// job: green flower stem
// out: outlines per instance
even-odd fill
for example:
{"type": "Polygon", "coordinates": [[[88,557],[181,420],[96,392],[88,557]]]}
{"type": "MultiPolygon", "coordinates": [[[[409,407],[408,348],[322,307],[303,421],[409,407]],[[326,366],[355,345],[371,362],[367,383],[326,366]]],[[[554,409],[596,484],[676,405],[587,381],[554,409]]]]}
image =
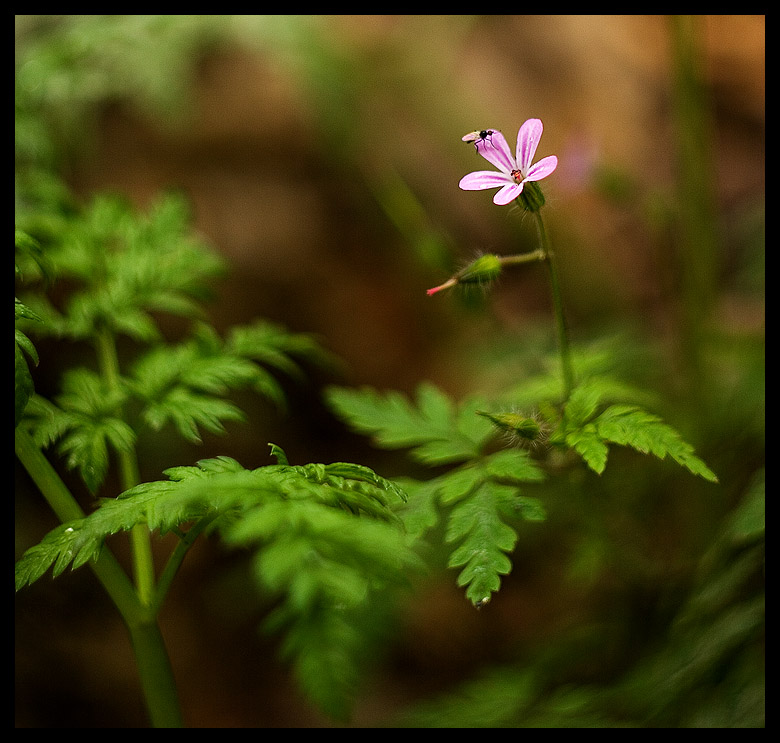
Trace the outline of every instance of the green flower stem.
{"type": "MultiPolygon", "coordinates": [[[[149,529],[143,524],[136,524],[131,531],[131,539],[134,575],[139,598],[144,605],[151,606],[155,590],[155,576],[149,529]]],[[[97,336],[97,351],[101,372],[111,389],[119,390],[121,384],[117,352],[113,334],[104,328],[97,336]]],[[[119,451],[118,455],[122,488],[127,491],[139,483],[140,478],[135,449],[127,451],[119,451]]]]}
{"type": "Polygon", "coordinates": [[[551,287],[553,305],[556,319],[559,349],[562,365],[564,401],[568,400],[574,385],[574,376],[569,345],[568,334],[565,318],[560,284],[555,257],[550,245],[549,238],[540,211],[536,209],[533,213],[536,219],[541,243],[541,251],[548,267],[551,287]]]}
{"type": "Polygon", "coordinates": [[[547,256],[543,249],[540,248],[532,252],[499,257],[501,265],[513,265],[545,260],[547,256]]]}

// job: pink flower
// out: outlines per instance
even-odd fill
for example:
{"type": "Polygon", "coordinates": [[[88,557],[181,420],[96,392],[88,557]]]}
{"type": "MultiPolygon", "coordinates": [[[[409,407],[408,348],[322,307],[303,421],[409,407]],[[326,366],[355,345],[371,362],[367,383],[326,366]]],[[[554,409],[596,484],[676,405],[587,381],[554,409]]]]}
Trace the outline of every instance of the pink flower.
{"type": "Polygon", "coordinates": [[[557,167],[558,159],[554,155],[546,157],[534,164],[532,162],[543,131],[542,121],[538,119],[529,119],[520,128],[517,139],[516,158],[512,156],[511,151],[502,133],[495,129],[485,131],[490,133],[489,137],[466,135],[463,141],[473,141],[479,153],[500,171],[477,171],[464,176],[458,184],[462,190],[481,190],[500,187],[492,201],[498,205],[506,205],[520,195],[526,182],[540,180],[551,174],[557,167]]]}

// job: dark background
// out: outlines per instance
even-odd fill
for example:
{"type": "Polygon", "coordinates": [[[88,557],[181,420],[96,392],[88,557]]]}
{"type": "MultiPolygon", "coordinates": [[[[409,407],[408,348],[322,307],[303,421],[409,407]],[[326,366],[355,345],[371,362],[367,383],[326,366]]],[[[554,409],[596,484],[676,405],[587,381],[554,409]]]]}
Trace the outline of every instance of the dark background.
{"type": "MultiPolygon", "coordinates": [[[[637,464],[638,455],[616,453],[609,466],[625,473],[593,485],[591,506],[552,492],[550,522],[522,530],[513,572],[491,605],[476,613],[448,571],[432,577],[408,603],[355,708],[354,726],[393,724],[394,715],[500,663],[525,667],[537,662],[542,648],[563,648],[575,633],[595,627],[592,645],[558,671],[561,681],[614,681],[659,638],[683,600],[692,574],[763,463],[764,17],[700,16],[691,21],[702,96],[707,221],[703,269],[709,277],[705,348],[694,369],[688,363],[691,314],[684,219],[691,202],[679,176],[686,125],[672,19],[666,16],[16,16],[17,86],[38,100],[41,117],[56,124],[61,173],[85,202],[97,191],[113,189],[144,209],[165,189],[180,188],[192,201],[195,226],[227,261],[231,272],[217,289],[210,317],[220,331],[261,316],[318,336],[345,364],[338,374],[312,369],[309,384],[285,382],[291,403],[286,416],[248,395],[240,400],[251,422],[228,427],[228,437],[206,436],[202,447],[155,441],[140,450],[143,479],[159,479],[162,468],[225,453],[251,468],[269,463],[267,441],[281,445],[293,463],[355,460],[391,477],[409,470],[401,455],[377,451],[332,417],[321,401],[321,385],[334,383],[409,391],[429,379],[455,396],[494,389],[506,380],[505,353],[531,354],[555,347],[545,274],[538,266],[504,276],[486,301],[468,303],[451,294],[424,294],[480,252],[512,253],[535,248],[533,226],[517,212],[492,205],[491,193],[462,192],[456,185],[464,174],[487,166],[460,137],[471,129],[500,128],[512,146],[523,120],[538,116],[546,126],[536,157],[557,154],[559,169],[544,182],[548,226],[560,263],[573,342],[628,336],[631,350],[649,361],[636,375],[657,388],[667,422],[680,429],[722,479],[717,489],[661,466],[637,464]],[[607,535],[591,541],[594,518],[607,535]]],[[[247,595],[247,561],[204,540],[189,555],[160,618],[180,688],[186,725],[193,727],[305,727],[328,724],[299,695],[277,655],[277,642],[256,632],[264,603],[247,595]]],[[[126,727],[146,725],[127,634],[89,572],[84,570],[26,588],[16,599],[16,727],[126,727]]],[[[56,524],[23,472],[16,473],[17,556],[56,524]]],[[[68,365],[67,352],[42,344],[42,369],[68,365]]],[[[73,477],[63,474],[87,504],[89,500],[73,477]]],[[[39,391],[56,378],[40,371],[39,391]]],[[[125,559],[123,541],[110,544],[125,559]]]]}

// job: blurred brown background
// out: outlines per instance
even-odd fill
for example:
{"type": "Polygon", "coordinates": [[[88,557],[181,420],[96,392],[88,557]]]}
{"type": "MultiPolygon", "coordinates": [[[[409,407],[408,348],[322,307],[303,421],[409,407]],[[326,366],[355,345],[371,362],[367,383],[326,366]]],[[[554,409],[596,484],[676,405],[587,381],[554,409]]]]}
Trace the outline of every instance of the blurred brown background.
{"type": "MultiPolygon", "coordinates": [[[[192,48],[181,68],[161,70],[157,101],[117,94],[99,102],[96,115],[71,143],[67,180],[85,200],[96,190],[116,189],[144,208],[169,187],[181,188],[192,201],[197,228],[229,262],[230,274],[218,287],[211,318],[219,330],[263,316],[297,331],[316,333],[346,364],[343,374],[291,386],[288,417],[247,397],[250,424],[230,427],[228,438],[207,437],[201,449],[175,444],[165,453],[145,452],[143,477],[157,480],[163,467],[227,453],[249,468],[268,463],[267,440],[280,444],[293,462],[346,460],[362,462],[390,476],[404,471],[399,457],[376,451],[332,420],[320,401],[318,384],[330,382],[410,391],[428,378],[457,396],[491,383],[475,371],[486,335],[506,334],[517,342],[552,332],[544,273],[534,268],[504,278],[481,309],[466,306],[454,296],[424,294],[479,252],[513,253],[534,248],[533,227],[517,213],[492,205],[491,194],[459,191],[459,178],[486,165],[460,137],[471,129],[500,128],[512,145],[521,122],[538,116],[546,126],[536,157],[558,154],[560,167],[545,183],[546,215],[561,265],[573,340],[588,339],[623,322],[652,337],[673,336],[678,302],[675,258],[662,216],[675,197],[675,129],[670,18],[663,16],[314,16],[179,17],[192,33],[172,32],[173,43],[187,37],[192,48]]],[[[241,559],[205,542],[190,554],[162,616],[187,722],[191,727],[312,726],[326,724],[298,695],[276,653],[276,643],[255,632],[262,606],[242,597],[245,566],[241,559]]],[[[477,614],[464,600],[450,573],[409,607],[378,677],[369,680],[356,710],[355,726],[375,726],[408,702],[432,696],[483,667],[580,621],[593,597],[563,585],[564,556],[553,553],[548,562],[516,571],[513,596],[477,614]]],[[[123,629],[86,570],[28,588],[17,600],[17,727],[145,725],[133,662],[123,629]]],[[[718,323],[736,332],[762,332],[764,298],[732,284],[728,270],[744,258],[740,237],[763,207],[765,114],[765,17],[724,15],[697,18],[702,81],[709,103],[714,200],[719,214],[721,288],[714,311],[718,323]]],[[[41,507],[17,503],[17,512],[42,520],[30,530],[30,544],[52,526],[41,507]]],[[[38,17],[17,17],[18,46],[38,17]]]]}

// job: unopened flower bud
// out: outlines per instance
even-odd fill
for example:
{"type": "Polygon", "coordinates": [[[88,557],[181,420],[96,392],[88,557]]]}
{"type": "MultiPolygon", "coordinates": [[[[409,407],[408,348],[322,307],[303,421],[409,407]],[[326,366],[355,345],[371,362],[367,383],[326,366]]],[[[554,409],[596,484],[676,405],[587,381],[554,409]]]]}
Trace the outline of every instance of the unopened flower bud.
{"type": "Polygon", "coordinates": [[[545,199],[542,191],[538,183],[531,181],[525,181],[521,194],[517,197],[517,201],[521,203],[526,210],[533,212],[538,212],[545,203],[545,199]]]}
{"type": "Polygon", "coordinates": [[[498,429],[508,434],[513,438],[531,443],[538,442],[541,438],[543,434],[542,427],[536,418],[530,417],[517,413],[491,413],[480,411],[476,411],[478,415],[488,418],[498,429]]]}
{"type": "Polygon", "coordinates": [[[502,267],[501,259],[496,255],[488,254],[480,257],[460,271],[441,285],[428,290],[426,294],[431,295],[439,291],[461,284],[487,284],[494,280],[500,275],[502,267]]]}
{"type": "Polygon", "coordinates": [[[496,279],[500,274],[502,266],[500,258],[496,255],[489,254],[482,256],[457,273],[455,277],[459,283],[477,283],[479,284],[488,283],[496,279]]]}

